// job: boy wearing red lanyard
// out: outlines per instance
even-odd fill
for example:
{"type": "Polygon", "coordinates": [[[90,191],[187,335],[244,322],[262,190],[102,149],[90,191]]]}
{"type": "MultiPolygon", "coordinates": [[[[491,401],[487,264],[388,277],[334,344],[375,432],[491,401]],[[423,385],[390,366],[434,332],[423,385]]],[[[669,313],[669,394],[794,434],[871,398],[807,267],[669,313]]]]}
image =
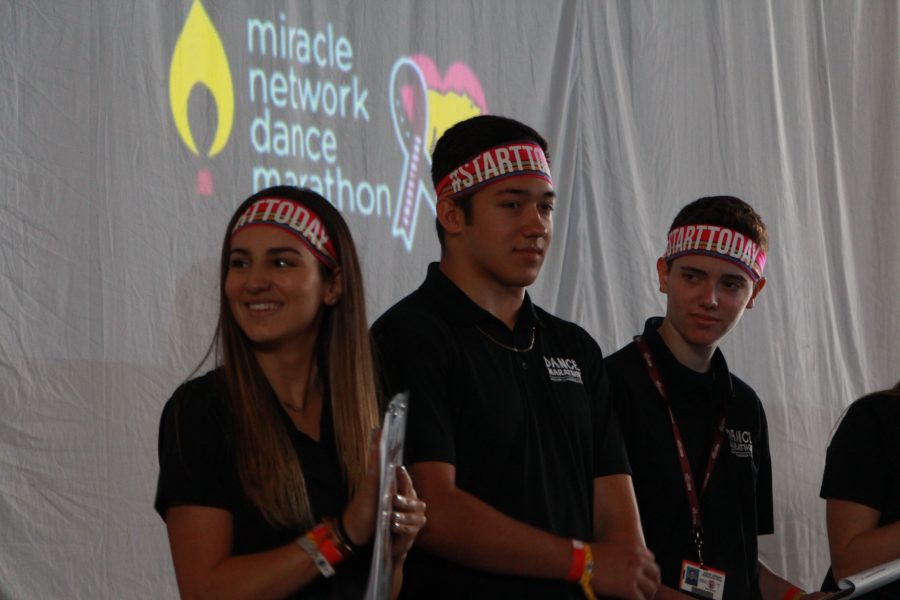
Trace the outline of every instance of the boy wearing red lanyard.
{"type": "Polygon", "coordinates": [[[739,198],[722,196],[697,199],[679,212],[669,230],[666,253],[657,262],[660,291],[668,296],[665,318],[651,318],[633,342],[606,359],[613,399],[633,470],[634,485],[647,544],[654,553],[661,570],[662,584],[655,598],[709,598],[735,600],[790,600],[806,597],[803,591],[776,575],[758,560],[757,535],[773,533],[772,483],[766,417],[758,397],[748,385],[731,374],[718,344],[754,304],[766,281],[762,275],[767,247],[767,229],[758,214],[739,198]]]}

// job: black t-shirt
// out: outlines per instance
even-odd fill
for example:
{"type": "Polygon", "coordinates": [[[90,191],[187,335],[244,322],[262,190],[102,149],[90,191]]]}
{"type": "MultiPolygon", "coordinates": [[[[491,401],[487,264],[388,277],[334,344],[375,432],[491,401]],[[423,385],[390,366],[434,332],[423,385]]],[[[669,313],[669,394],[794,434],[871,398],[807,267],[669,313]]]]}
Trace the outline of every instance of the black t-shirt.
{"type": "MultiPolygon", "coordinates": [[[[629,471],[617,425],[612,418],[600,348],[585,331],[532,305],[527,295],[513,331],[471,300],[432,264],[423,286],[385,313],[372,327],[387,392],[410,390],[406,445],[407,462],[438,461],[456,466],[456,485],[510,517],[561,536],[592,540],[593,478],[629,471]],[[529,349],[519,353],[508,348],[529,349]]],[[[565,582],[490,574],[464,567],[415,548],[406,563],[403,598],[584,598],[579,587],[565,582]]]]}
{"type": "MultiPolygon", "coordinates": [[[[881,513],[878,528],[900,521],[900,437],[897,430],[900,425],[900,397],[883,394],[873,394],[860,399],[851,405],[834,435],[828,449],[820,497],[824,499],[835,499],[851,501],[875,509],[881,513]]],[[[900,582],[895,582],[860,598],[894,600],[900,597],[900,582]]],[[[835,591],[837,587],[829,568],[822,591],[835,591]]]]}
{"type": "MultiPolygon", "coordinates": [[[[194,505],[218,508],[231,512],[233,519],[233,555],[251,554],[280,547],[297,539],[302,531],[270,525],[243,491],[237,469],[232,420],[223,372],[217,369],[180,386],[165,406],[160,424],[159,441],[160,472],[154,508],[164,519],[167,508],[177,505],[194,505]]],[[[270,399],[282,418],[283,429],[272,434],[290,436],[299,457],[311,506],[316,519],[340,514],[347,501],[346,485],[343,481],[335,445],[330,403],[326,397],[323,408],[320,441],[316,441],[297,430],[273,395],[270,399]]],[[[295,594],[295,598],[320,599],[361,597],[367,583],[369,554],[364,551],[337,567],[337,574],[330,579],[318,578],[295,594]]]]}
{"type": "MultiPolygon", "coordinates": [[[[700,501],[703,531],[703,558],[706,565],[726,572],[725,599],[759,599],[757,535],[773,533],[772,479],[766,417],[761,403],[751,388],[729,372],[723,354],[716,350],[709,373],[700,374],[680,364],[657,332],[661,319],[649,319],[642,335],[649,345],[667,391],[697,487],[701,486],[716,426],[725,405],[727,434],[707,488],[700,501]]],[[[634,342],[605,359],[612,396],[625,441],[646,541],[661,568],[663,584],[678,590],[682,560],[698,561],[693,540],[689,505],[666,404],[654,385],[634,342]]]]}

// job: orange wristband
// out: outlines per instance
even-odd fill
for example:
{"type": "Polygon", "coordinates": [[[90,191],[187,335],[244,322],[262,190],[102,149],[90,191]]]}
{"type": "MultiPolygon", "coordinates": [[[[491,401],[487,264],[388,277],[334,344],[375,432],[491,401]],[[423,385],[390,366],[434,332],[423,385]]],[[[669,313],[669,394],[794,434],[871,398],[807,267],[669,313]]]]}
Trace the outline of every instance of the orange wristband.
{"type": "Polygon", "coordinates": [[[345,538],[341,533],[340,521],[330,517],[325,517],[323,520],[324,525],[327,527],[329,534],[342,558],[346,558],[353,554],[353,549],[345,538]]]}
{"type": "Polygon", "coordinates": [[[795,586],[791,586],[785,593],[782,600],[795,600],[800,597],[806,594],[803,590],[795,586]]]}
{"type": "Polygon", "coordinates": [[[336,545],[333,537],[326,524],[322,523],[313,528],[311,532],[312,537],[321,553],[332,567],[336,566],[344,560],[344,556],[340,551],[336,545]]]}
{"type": "Polygon", "coordinates": [[[303,551],[307,553],[323,576],[327,578],[331,577],[335,575],[334,565],[323,554],[319,542],[316,538],[315,529],[297,538],[296,542],[303,551]]]}
{"type": "Polygon", "coordinates": [[[571,542],[572,546],[571,563],[570,569],[566,577],[566,581],[574,583],[580,582],[582,573],[584,569],[586,553],[584,543],[578,540],[572,539],[571,542]]]}

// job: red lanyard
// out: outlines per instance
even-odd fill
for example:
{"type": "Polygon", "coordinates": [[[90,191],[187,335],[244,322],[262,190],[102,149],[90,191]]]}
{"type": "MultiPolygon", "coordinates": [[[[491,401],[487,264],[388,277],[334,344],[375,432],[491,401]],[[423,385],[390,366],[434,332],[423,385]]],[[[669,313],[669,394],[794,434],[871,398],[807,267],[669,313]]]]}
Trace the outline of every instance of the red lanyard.
{"type": "MultiPolygon", "coordinates": [[[[690,465],[687,458],[685,448],[681,434],[673,415],[670,402],[660,373],[653,361],[652,352],[647,342],[640,336],[636,336],[634,340],[643,359],[649,376],[666,404],[675,441],[691,513],[691,521],[694,534],[694,540],[700,554],[702,526],[699,500],[706,488],[716,463],[725,438],[726,409],[724,405],[716,429],[699,494],[695,486],[690,465]]],[[[699,559],[702,565],[702,554],[699,559]]]]}

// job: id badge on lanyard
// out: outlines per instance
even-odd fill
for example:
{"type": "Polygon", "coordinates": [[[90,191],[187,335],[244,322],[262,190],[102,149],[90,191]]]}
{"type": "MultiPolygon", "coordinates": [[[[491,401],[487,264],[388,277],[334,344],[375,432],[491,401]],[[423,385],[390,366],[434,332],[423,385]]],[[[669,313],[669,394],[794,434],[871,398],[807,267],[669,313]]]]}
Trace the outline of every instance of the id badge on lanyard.
{"type": "Polygon", "coordinates": [[[680,590],[689,592],[700,597],[722,600],[724,592],[726,574],[722,571],[706,566],[700,563],[684,560],[682,563],[680,579],[680,590]]]}
{"type": "Polygon", "coordinates": [[[636,336],[634,340],[643,359],[649,376],[666,404],[675,441],[691,514],[692,540],[697,552],[697,562],[684,559],[682,563],[680,579],[680,589],[708,599],[722,600],[726,575],[723,571],[712,568],[705,564],[702,553],[703,533],[699,500],[706,488],[716,463],[725,438],[726,413],[724,408],[718,421],[700,490],[696,489],[680,431],[674,417],[666,390],[660,373],[653,361],[652,353],[648,344],[641,336],[636,336]]]}

